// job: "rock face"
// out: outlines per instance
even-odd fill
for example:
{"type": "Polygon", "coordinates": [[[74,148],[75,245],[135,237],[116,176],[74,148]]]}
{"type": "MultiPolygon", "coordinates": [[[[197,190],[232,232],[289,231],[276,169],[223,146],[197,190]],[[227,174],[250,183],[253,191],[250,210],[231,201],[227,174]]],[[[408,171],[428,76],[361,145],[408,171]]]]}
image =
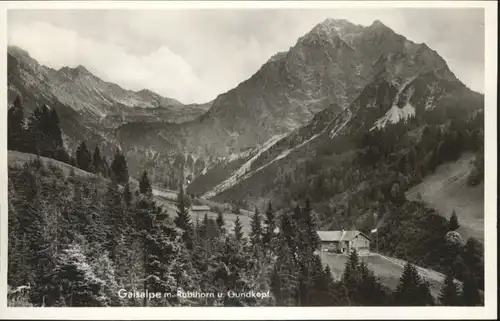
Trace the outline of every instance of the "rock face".
{"type": "MultiPolygon", "coordinates": [[[[296,172],[297,166],[314,158],[319,151],[327,149],[339,154],[347,153],[356,149],[356,142],[367,132],[383,129],[389,125],[398,124],[404,127],[409,122],[418,123],[421,130],[427,124],[437,124],[445,126],[452,115],[457,115],[461,118],[470,118],[483,108],[483,96],[472,91],[442,68],[432,70],[423,70],[402,81],[395,80],[391,73],[378,73],[371,83],[367,85],[346,109],[332,104],[316,114],[310,122],[277,140],[270,140],[271,144],[262,146],[257,156],[249,159],[239,168],[229,167],[226,172],[219,170],[223,174],[216,178],[210,172],[197,178],[189,188],[192,193],[222,201],[234,199],[250,199],[255,201],[268,197],[284,184],[282,177],[296,172]],[[211,185],[205,182],[210,179],[211,185]],[[243,166],[245,169],[241,175],[243,166]]],[[[413,132],[403,130],[400,132],[412,139],[413,132]]]]}
{"type": "Polygon", "coordinates": [[[105,154],[112,155],[114,151],[121,144],[115,139],[114,130],[123,123],[140,121],[144,123],[161,121],[180,122],[186,121],[196,118],[210,108],[211,103],[184,105],[174,99],[163,97],[149,90],[142,90],[137,92],[126,90],[115,84],[104,81],[94,75],[83,66],[72,68],[66,67],[56,70],[41,65],[25,51],[16,47],[8,47],[8,97],[11,102],[17,95],[21,96],[27,115],[35,108],[45,104],[57,110],[61,123],[65,145],[69,151],[73,152],[78,144],[84,140],[92,146],[98,143],[104,150],[105,154]]]}
{"type": "Polygon", "coordinates": [[[419,113],[417,109],[435,105],[434,99],[438,99],[442,87],[427,87],[428,82],[420,76],[432,72],[428,77],[453,84],[459,82],[439,55],[424,44],[416,44],[376,20],[371,26],[356,25],[344,20],[327,19],[316,26],[287,51],[275,54],[251,77],[207,104],[186,106],[148,91],[131,92],[99,79],[82,67],[53,70],[39,65],[25,53],[15,49],[8,50],[14,76],[11,80],[9,65],[9,90],[15,92],[38,92],[32,101],[56,100],[80,117],[86,128],[92,128],[99,135],[124,149],[133,175],[147,167],[160,182],[168,176],[192,180],[214,167],[218,174],[212,176],[214,182],[229,178],[230,173],[222,169],[226,166],[234,169],[258,158],[273,148],[269,145],[285,139],[305,147],[307,140],[327,132],[327,127],[345,124],[342,130],[350,129],[347,120],[358,119],[372,127],[381,127],[419,113]],[[375,91],[377,100],[364,104],[368,111],[363,113],[354,112],[353,108],[361,93],[370,90],[375,91]],[[418,81],[423,82],[426,90],[433,93],[425,96],[411,94],[410,88],[421,86],[418,81]],[[344,117],[332,126],[330,117],[344,117]],[[312,126],[320,131],[302,135],[312,126]],[[394,104],[395,95],[401,98],[394,104]],[[317,121],[325,123],[314,126],[317,121]]]}
{"type": "Polygon", "coordinates": [[[195,120],[178,125],[162,122],[151,124],[130,123],[120,126],[116,136],[131,154],[139,153],[143,154],[148,150],[155,150],[157,159],[168,158],[170,154],[189,154],[196,158],[226,160],[239,155],[250,149],[257,148],[276,135],[287,134],[311,121],[315,114],[330,106],[334,106],[340,112],[348,107],[368,84],[381,77],[397,88],[416,74],[434,70],[444,79],[455,82],[456,78],[439,55],[424,44],[416,44],[396,33],[378,21],[367,27],[355,25],[345,20],[327,19],[313,28],[310,32],[300,38],[289,51],[276,54],[259,69],[254,75],[231,90],[218,96],[207,113],[195,120]]]}
{"type": "MultiPolygon", "coordinates": [[[[56,70],[40,65],[37,61],[30,57],[28,53],[17,47],[8,47],[8,56],[12,71],[17,68],[17,74],[20,78],[9,77],[9,88],[14,91],[21,88],[47,96],[53,96],[63,104],[68,106],[78,112],[90,122],[98,122],[107,117],[112,117],[116,115],[127,117],[133,122],[135,113],[136,117],[161,114],[162,110],[165,115],[170,114],[172,119],[177,122],[176,115],[183,111],[187,114],[199,112],[199,114],[206,110],[208,106],[197,106],[193,105],[185,106],[175,99],[163,97],[146,89],[136,92],[124,89],[115,84],[104,81],[94,75],[81,65],[74,68],[65,67],[56,70]]],[[[111,122],[110,125],[117,126],[123,122],[111,122]]],[[[181,115],[181,120],[186,120],[181,115]]]]}

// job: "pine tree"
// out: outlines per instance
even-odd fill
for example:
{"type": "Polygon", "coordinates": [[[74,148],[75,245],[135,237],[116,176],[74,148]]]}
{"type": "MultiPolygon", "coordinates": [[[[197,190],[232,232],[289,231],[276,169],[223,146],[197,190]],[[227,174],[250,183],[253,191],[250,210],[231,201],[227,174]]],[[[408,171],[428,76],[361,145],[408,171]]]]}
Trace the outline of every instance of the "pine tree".
{"type": "MultiPolygon", "coordinates": [[[[172,265],[177,264],[177,260],[180,249],[179,245],[175,241],[177,234],[173,226],[167,223],[166,219],[168,216],[151,198],[145,197],[141,197],[136,206],[135,227],[142,244],[142,268],[146,277],[142,281],[143,288],[155,292],[171,292],[175,282],[169,275],[174,273],[172,265]]],[[[145,299],[142,305],[156,305],[155,302],[148,301],[145,299]]]]}
{"type": "Polygon", "coordinates": [[[224,216],[221,210],[220,212],[219,210],[218,215],[216,221],[218,227],[221,232],[224,232],[224,228],[225,224],[224,216]]]}
{"type": "Polygon", "coordinates": [[[341,278],[343,284],[347,290],[348,294],[348,298],[352,301],[357,299],[357,288],[361,278],[359,268],[360,263],[358,254],[354,249],[349,255],[347,262],[345,264],[344,271],[342,275],[342,280],[341,278]]]}
{"type": "Polygon", "coordinates": [[[50,125],[48,128],[48,135],[49,143],[51,150],[50,154],[48,156],[56,159],[60,161],[67,162],[69,161],[69,156],[64,147],[62,137],[62,133],[60,127],[60,123],[59,118],[55,109],[51,109],[48,116],[50,125]]]}
{"type": "Polygon", "coordinates": [[[453,211],[450,218],[449,223],[449,229],[450,231],[454,231],[458,229],[460,227],[457,215],[454,209],[453,211]]]}
{"type": "Polygon", "coordinates": [[[18,196],[19,196],[17,208],[19,213],[17,221],[19,228],[18,232],[21,237],[23,247],[21,255],[25,255],[21,269],[25,269],[28,271],[21,273],[25,275],[21,281],[25,284],[29,282],[32,284],[32,290],[30,294],[30,299],[35,305],[39,305],[43,296],[43,289],[47,282],[46,276],[48,275],[51,269],[52,253],[52,244],[48,243],[45,234],[47,225],[46,216],[41,205],[43,196],[39,180],[36,175],[32,173],[32,166],[37,166],[33,163],[24,165],[21,173],[20,180],[23,184],[19,186],[18,196]]]}
{"type": "Polygon", "coordinates": [[[25,137],[23,125],[24,121],[24,113],[20,98],[18,95],[15,99],[12,107],[8,109],[8,150],[14,150],[25,151],[24,141],[25,137]]]}
{"type": "Polygon", "coordinates": [[[429,291],[428,284],[422,280],[415,267],[411,263],[406,263],[405,267],[399,283],[395,292],[394,293],[394,300],[396,305],[405,306],[420,306],[433,305],[432,298],[429,291]]]}
{"type": "Polygon", "coordinates": [[[131,185],[127,182],[125,185],[124,190],[124,194],[123,192],[125,204],[128,206],[126,207],[130,207],[132,203],[132,196],[133,198],[132,192],[130,186],[131,185]]]}
{"type": "Polygon", "coordinates": [[[481,304],[481,298],[478,286],[474,276],[469,273],[466,273],[464,278],[461,297],[460,297],[462,305],[467,306],[476,306],[481,304]]]}
{"type": "Polygon", "coordinates": [[[329,270],[328,264],[324,270],[319,256],[314,255],[311,267],[311,273],[309,283],[309,287],[307,295],[307,305],[329,306],[333,304],[335,300],[333,296],[333,281],[330,269],[329,270]]]}
{"type": "Polygon", "coordinates": [[[120,193],[118,185],[115,181],[111,181],[108,185],[104,203],[104,205],[106,216],[105,220],[106,224],[106,242],[105,246],[112,260],[115,261],[117,254],[116,249],[121,237],[123,234],[128,224],[128,219],[124,214],[126,213],[125,208],[124,196],[120,193]]]}
{"type": "Polygon", "coordinates": [[[294,225],[291,221],[288,215],[285,214],[281,216],[279,236],[280,242],[286,242],[288,247],[291,251],[295,260],[299,259],[298,255],[296,255],[298,252],[297,237],[297,233],[294,225]]]}
{"type": "Polygon", "coordinates": [[[480,242],[473,238],[469,238],[466,243],[463,249],[463,254],[462,254],[465,265],[470,273],[474,278],[477,285],[479,289],[484,289],[484,253],[483,246],[480,242]]]}
{"type": "Polygon", "coordinates": [[[261,217],[257,208],[256,207],[254,213],[251,218],[251,222],[250,241],[253,248],[257,247],[261,245],[262,237],[261,217]]]}
{"type": "Polygon", "coordinates": [[[87,262],[82,250],[80,246],[76,244],[71,244],[59,257],[57,266],[52,277],[60,286],[52,288],[52,291],[57,293],[59,298],[54,304],[59,306],[80,307],[88,306],[92,307],[104,306],[108,298],[101,292],[104,285],[104,281],[98,278],[93,272],[91,267],[87,262]]]}
{"type": "Polygon", "coordinates": [[[61,131],[59,125],[59,119],[55,110],[51,110],[45,105],[35,109],[29,118],[26,134],[26,138],[29,144],[28,143],[27,151],[33,153],[67,162],[69,157],[64,149],[63,144],[61,131]]]}
{"type": "Polygon", "coordinates": [[[309,199],[306,200],[306,205],[304,209],[303,220],[303,236],[305,243],[306,241],[307,246],[306,250],[311,253],[315,251],[319,246],[320,241],[316,231],[317,230],[315,221],[313,215],[309,199]]]}
{"type": "Polygon", "coordinates": [[[243,240],[243,236],[242,227],[239,217],[240,216],[237,216],[235,221],[234,228],[234,233],[235,239],[239,242],[241,242],[243,240]]]}
{"type": "Polygon", "coordinates": [[[384,288],[381,284],[376,278],[373,272],[368,267],[364,261],[361,261],[358,268],[359,274],[359,282],[357,286],[356,297],[356,303],[365,306],[378,306],[386,304],[388,299],[384,288]]]}
{"type": "Polygon", "coordinates": [[[264,222],[266,227],[264,233],[263,238],[263,242],[265,246],[270,247],[273,241],[274,237],[274,233],[276,226],[276,224],[274,214],[272,207],[271,202],[268,202],[268,207],[265,214],[265,220],[264,222]]]}
{"type": "Polygon", "coordinates": [[[459,305],[459,301],[458,290],[456,285],[454,282],[454,277],[451,271],[449,272],[448,272],[445,278],[443,288],[442,286],[441,292],[439,296],[439,300],[441,304],[441,305],[448,306],[455,306],[459,305]]]}
{"type": "Polygon", "coordinates": [[[41,122],[42,124],[44,116],[43,113],[43,109],[37,106],[29,117],[27,121],[27,126],[26,135],[29,142],[28,146],[28,152],[35,154],[42,154],[44,149],[41,143],[44,141],[44,137],[41,126],[42,128],[41,122]]]}
{"type": "Polygon", "coordinates": [[[139,191],[141,194],[145,194],[148,195],[152,194],[152,187],[146,171],[144,171],[141,177],[139,184],[139,191]]]}
{"type": "Polygon", "coordinates": [[[323,275],[323,279],[322,283],[326,286],[326,290],[323,294],[322,305],[327,306],[340,305],[338,304],[342,301],[335,288],[335,283],[333,279],[331,270],[330,269],[329,265],[326,265],[324,269],[323,275]]]}
{"type": "Polygon", "coordinates": [[[297,301],[298,273],[294,260],[286,241],[282,238],[281,243],[278,249],[278,256],[275,264],[274,264],[270,279],[271,292],[273,293],[277,306],[295,306],[297,301]]]}
{"type": "Polygon", "coordinates": [[[105,178],[106,176],[106,178],[111,176],[111,171],[110,166],[106,157],[104,156],[102,156],[102,173],[105,178]]]}
{"type": "Polygon", "coordinates": [[[103,161],[99,147],[96,145],[94,150],[92,162],[92,167],[95,173],[99,173],[105,176],[104,173],[104,166],[103,161]]]}
{"type": "Polygon", "coordinates": [[[82,142],[78,147],[76,151],[76,158],[77,166],[81,169],[86,171],[91,172],[92,164],[92,156],[87,147],[84,141],[82,141],[82,142]]]}
{"type": "Polygon", "coordinates": [[[188,248],[192,248],[193,243],[192,240],[192,233],[191,218],[189,213],[189,209],[186,206],[186,200],[184,194],[184,189],[180,184],[179,191],[177,199],[177,215],[174,221],[175,225],[183,231],[182,237],[184,242],[188,248]]]}
{"type": "Polygon", "coordinates": [[[126,160],[123,154],[117,148],[110,170],[111,168],[111,177],[119,183],[117,184],[124,184],[128,182],[129,178],[128,166],[127,165],[126,160]]]}

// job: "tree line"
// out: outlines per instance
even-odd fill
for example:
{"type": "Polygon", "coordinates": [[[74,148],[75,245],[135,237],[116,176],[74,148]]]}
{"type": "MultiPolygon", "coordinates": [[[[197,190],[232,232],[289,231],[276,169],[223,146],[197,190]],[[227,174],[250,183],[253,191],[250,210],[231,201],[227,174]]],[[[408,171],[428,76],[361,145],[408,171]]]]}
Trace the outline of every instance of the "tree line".
{"type": "Polygon", "coordinates": [[[46,106],[38,107],[27,117],[25,117],[21,99],[18,95],[13,102],[13,106],[8,109],[8,149],[49,157],[60,161],[69,162],[69,156],[63,145],[62,134],[59,125],[59,118],[55,109],[51,109],[46,106]]]}
{"type": "MultiPolygon", "coordinates": [[[[250,232],[246,234],[239,218],[230,227],[221,211],[215,218],[207,217],[193,222],[184,190],[180,187],[174,215],[168,214],[153,198],[150,178],[144,173],[136,190],[128,184],[121,186],[116,179],[108,180],[98,176],[87,177],[79,176],[74,171],[66,175],[62,169],[38,157],[22,166],[9,166],[9,246],[8,281],[10,289],[29,285],[29,290],[24,302],[34,306],[291,306],[395,305],[472,304],[480,295],[465,283],[463,292],[453,291],[453,286],[448,280],[443,289],[442,299],[435,302],[429,294],[428,287],[410,263],[405,269],[397,289],[393,292],[383,286],[370,269],[355,252],[351,253],[340,279],[335,279],[329,267],[323,265],[317,252],[319,244],[316,219],[308,202],[278,216],[270,203],[262,215],[257,208],[251,218],[250,232]],[[154,300],[119,297],[118,290],[123,288],[130,291],[169,292],[174,293],[178,290],[206,292],[270,292],[272,297],[265,299],[236,297],[208,298],[165,298],[154,300]]],[[[15,305],[20,303],[10,298],[9,304],[15,305]]]]}
{"type": "Polygon", "coordinates": [[[40,107],[35,108],[31,115],[25,117],[20,95],[14,99],[12,107],[8,108],[8,149],[42,156],[58,160],[91,173],[99,174],[107,178],[114,177],[121,184],[128,182],[129,176],[127,162],[122,152],[118,148],[110,165],[97,144],[93,153],[84,140],[81,142],[72,156],[67,152],[64,146],[57,111],[45,105],[40,107]]]}

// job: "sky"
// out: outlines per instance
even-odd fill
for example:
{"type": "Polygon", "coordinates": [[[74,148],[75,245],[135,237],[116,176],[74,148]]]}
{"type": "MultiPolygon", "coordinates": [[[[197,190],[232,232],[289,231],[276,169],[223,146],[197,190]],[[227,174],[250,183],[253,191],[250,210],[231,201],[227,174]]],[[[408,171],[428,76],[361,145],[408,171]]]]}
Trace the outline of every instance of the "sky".
{"type": "Polygon", "coordinates": [[[346,19],[356,24],[367,25],[378,19],[398,33],[417,43],[424,42],[441,55],[458,78],[473,90],[484,92],[484,65],[485,37],[483,9],[436,8],[430,9],[411,9],[405,8],[383,9],[245,9],[95,10],[8,10],[8,44],[18,46],[24,49],[41,64],[57,69],[64,66],[75,67],[81,64],[101,79],[116,83],[124,88],[134,90],[149,89],[166,97],[174,98],[184,103],[204,103],[233,88],[253,74],[275,53],[287,50],[295,44],[298,38],[327,18],[346,19]]]}

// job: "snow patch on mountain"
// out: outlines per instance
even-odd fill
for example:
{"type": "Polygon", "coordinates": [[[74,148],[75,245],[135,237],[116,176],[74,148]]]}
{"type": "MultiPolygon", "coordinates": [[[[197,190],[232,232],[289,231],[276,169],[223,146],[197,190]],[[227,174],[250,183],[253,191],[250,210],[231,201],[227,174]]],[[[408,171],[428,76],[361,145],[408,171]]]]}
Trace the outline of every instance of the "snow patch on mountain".
{"type": "Polygon", "coordinates": [[[231,153],[230,156],[225,159],[227,162],[231,162],[236,160],[248,157],[254,150],[249,150],[244,152],[238,153],[231,153]]]}
{"type": "Polygon", "coordinates": [[[432,109],[435,107],[436,93],[438,88],[438,84],[437,83],[433,83],[429,88],[429,93],[426,99],[425,105],[425,109],[428,110],[432,109]]]}
{"type": "Polygon", "coordinates": [[[374,126],[370,129],[372,130],[376,128],[380,129],[385,127],[389,123],[395,124],[401,121],[401,120],[405,121],[414,116],[415,114],[415,108],[408,103],[402,108],[400,108],[396,105],[394,105],[387,111],[385,115],[376,121],[374,126]]]}
{"type": "Polygon", "coordinates": [[[417,77],[415,76],[407,80],[400,86],[398,91],[394,99],[391,107],[385,114],[385,115],[375,121],[374,126],[369,130],[379,129],[384,128],[388,123],[393,124],[397,123],[401,121],[406,121],[410,118],[415,116],[415,108],[410,104],[410,100],[412,96],[413,92],[413,88],[408,88],[409,84],[417,77]],[[401,94],[407,89],[405,103],[401,109],[398,105],[401,94]]]}

